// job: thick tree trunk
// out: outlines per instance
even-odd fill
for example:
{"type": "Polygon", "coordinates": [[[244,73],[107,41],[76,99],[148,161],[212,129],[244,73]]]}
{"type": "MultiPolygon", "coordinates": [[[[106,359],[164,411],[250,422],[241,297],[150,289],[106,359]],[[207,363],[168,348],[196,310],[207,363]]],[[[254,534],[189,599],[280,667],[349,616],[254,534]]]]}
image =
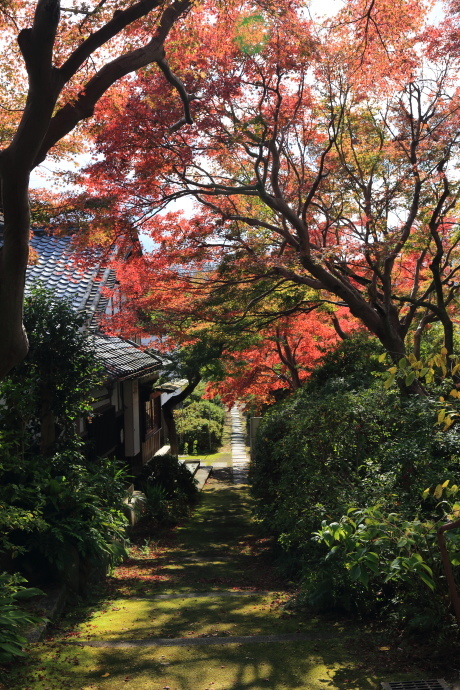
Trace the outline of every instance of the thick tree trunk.
{"type": "Polygon", "coordinates": [[[1,173],[2,179],[1,189],[4,213],[3,247],[0,251],[0,324],[2,324],[2,333],[0,339],[0,378],[4,377],[10,370],[24,358],[28,350],[28,342],[23,323],[24,284],[29,252],[30,215],[28,200],[28,189],[29,177],[28,173],[16,171],[2,159],[1,173]]]}
{"type": "MultiPolygon", "coordinates": [[[[404,336],[401,332],[402,328],[398,330],[387,323],[383,323],[388,326],[383,332],[382,335],[379,339],[382,344],[390,355],[393,362],[397,365],[400,359],[405,356],[407,353],[405,345],[404,336]]],[[[426,393],[420,382],[416,379],[408,386],[403,382],[405,381],[399,378],[398,384],[403,395],[426,395],[426,393]]]]}
{"type": "Polygon", "coordinates": [[[201,376],[197,373],[189,382],[187,386],[180,393],[169,398],[162,407],[164,420],[168,430],[169,443],[171,447],[171,454],[176,457],[178,456],[179,452],[177,430],[174,415],[174,409],[184,400],[189,396],[201,381],[201,376]]]}
{"type": "Polygon", "coordinates": [[[0,254],[0,379],[27,355],[28,342],[22,321],[25,275],[29,249],[30,215],[28,201],[29,173],[44,160],[49,150],[81,121],[91,116],[98,101],[115,82],[130,73],[155,62],[159,64],[166,78],[178,91],[184,106],[185,122],[190,123],[189,103],[191,99],[179,79],[171,71],[164,57],[164,43],[176,21],[190,8],[190,0],[173,0],[170,5],[165,5],[155,18],[156,30],[145,32],[150,38],[144,46],[136,47],[107,61],[86,83],[82,81],[80,90],[75,99],[54,112],[57,100],[61,91],[93,53],[134,23],[156,11],[162,5],[156,0],[139,0],[125,9],[116,11],[108,22],[74,46],[66,61],[57,68],[53,63],[54,46],[60,19],[60,0],[36,0],[32,26],[20,31],[17,39],[28,75],[29,86],[26,104],[20,123],[9,146],[0,153],[1,190],[5,224],[4,229],[3,247],[0,254]]]}
{"type": "Polygon", "coordinates": [[[176,425],[174,417],[174,407],[163,405],[163,414],[165,422],[168,432],[168,438],[170,447],[170,451],[173,456],[177,457],[179,453],[178,437],[176,425]]]}

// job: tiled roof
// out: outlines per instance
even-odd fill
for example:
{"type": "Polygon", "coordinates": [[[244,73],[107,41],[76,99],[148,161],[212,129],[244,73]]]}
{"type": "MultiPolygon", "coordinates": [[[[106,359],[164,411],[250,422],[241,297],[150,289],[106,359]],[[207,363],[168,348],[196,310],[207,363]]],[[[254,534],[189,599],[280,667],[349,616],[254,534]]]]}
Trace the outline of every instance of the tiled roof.
{"type": "Polygon", "coordinates": [[[140,349],[136,344],[131,341],[117,337],[98,334],[94,336],[95,346],[98,358],[104,366],[110,378],[119,380],[131,378],[135,376],[143,376],[151,373],[161,368],[162,364],[162,360],[158,357],[147,353],[140,349]]]}
{"type": "MultiPolygon", "coordinates": [[[[115,274],[111,269],[107,269],[96,255],[92,256],[91,266],[81,266],[73,251],[71,236],[55,237],[36,230],[30,242],[37,256],[36,262],[27,268],[26,277],[26,292],[39,284],[51,291],[56,298],[68,300],[76,311],[88,315],[87,328],[93,333],[97,356],[103,365],[110,379],[120,380],[143,376],[160,369],[163,363],[161,357],[150,354],[141,349],[134,342],[118,337],[97,333],[99,317],[105,313],[108,301],[107,297],[102,294],[102,288],[115,285],[115,274]]],[[[3,227],[0,222],[0,247],[2,244],[2,233],[3,227]]]]}
{"type": "Polygon", "coordinates": [[[62,237],[55,237],[36,231],[31,240],[31,245],[37,256],[36,262],[27,268],[26,277],[26,291],[32,287],[40,284],[45,288],[51,290],[55,298],[68,300],[77,311],[86,314],[88,318],[88,329],[97,330],[97,316],[105,312],[108,300],[101,292],[103,287],[112,287],[115,281],[115,275],[113,271],[104,267],[102,261],[93,254],[90,268],[86,265],[82,268],[72,248],[72,238],[68,236],[62,237]]]}

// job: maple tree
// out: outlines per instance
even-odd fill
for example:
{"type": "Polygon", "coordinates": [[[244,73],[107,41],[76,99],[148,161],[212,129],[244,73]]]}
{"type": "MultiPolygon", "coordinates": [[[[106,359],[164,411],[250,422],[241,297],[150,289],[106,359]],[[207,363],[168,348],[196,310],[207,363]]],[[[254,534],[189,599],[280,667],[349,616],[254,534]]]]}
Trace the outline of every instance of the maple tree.
{"type": "Polygon", "coordinates": [[[211,333],[201,332],[195,339],[187,338],[182,347],[176,349],[168,354],[169,363],[166,364],[162,375],[167,378],[172,375],[175,380],[185,378],[188,382],[181,391],[167,399],[162,406],[162,412],[168,432],[168,439],[171,454],[177,458],[179,451],[179,442],[174,411],[186,398],[192,394],[202,380],[216,375],[216,370],[220,372],[222,351],[223,347],[220,339],[211,333]]]}
{"type": "Polygon", "coordinates": [[[28,190],[30,172],[43,161],[50,150],[57,155],[59,142],[81,122],[92,115],[97,102],[116,82],[148,64],[155,63],[165,80],[174,86],[182,101],[184,121],[191,121],[189,110],[189,97],[180,80],[171,70],[165,56],[165,42],[172,28],[191,7],[190,0],[175,0],[165,4],[156,0],[103,0],[87,3],[71,0],[64,6],[57,0],[11,0],[0,5],[0,26],[2,33],[2,60],[0,81],[1,101],[0,127],[4,147],[0,155],[0,174],[4,220],[3,245],[0,257],[0,322],[2,326],[2,338],[0,342],[0,376],[5,375],[27,352],[27,339],[22,323],[22,310],[24,291],[24,275],[28,261],[30,217],[28,190]]]}
{"type": "MultiPolygon", "coordinates": [[[[87,219],[87,225],[96,229],[96,237],[111,241],[148,231],[156,244],[157,281],[163,281],[165,293],[174,272],[176,282],[212,293],[242,283],[253,287],[254,297],[241,305],[246,315],[249,304],[262,305],[264,289],[268,296],[289,284],[303,290],[311,306],[325,302],[346,309],[380,340],[396,362],[417,343],[429,322],[441,321],[447,350],[451,354],[458,289],[457,175],[459,118],[458,61],[455,47],[449,46],[427,22],[428,6],[421,3],[353,0],[329,22],[314,26],[297,5],[255,13],[243,5],[233,5],[209,19],[197,12],[189,28],[189,45],[173,34],[171,60],[189,91],[198,94],[192,108],[197,127],[186,127],[172,134],[161,122],[179,114],[172,94],[164,94],[158,107],[160,83],[151,70],[144,70],[125,94],[125,109],[116,109],[107,101],[101,103],[96,144],[102,159],[88,169],[87,193],[105,199],[105,209],[87,219]],[[188,220],[172,213],[166,218],[157,214],[168,202],[189,196],[195,204],[188,220]],[[193,67],[181,71],[180,61],[193,67]],[[201,73],[210,77],[199,83],[201,73]]],[[[174,302],[178,292],[168,291],[174,302]]]]}
{"type": "Polygon", "coordinates": [[[251,344],[238,351],[227,352],[223,360],[224,374],[219,381],[208,384],[206,397],[218,396],[229,408],[237,401],[249,404],[252,409],[260,410],[262,406],[299,389],[305,384],[314,368],[327,350],[335,348],[341,340],[349,337],[359,329],[359,324],[349,314],[346,309],[342,308],[333,313],[314,309],[307,314],[298,314],[288,317],[281,317],[271,326],[258,333],[251,344]]]}

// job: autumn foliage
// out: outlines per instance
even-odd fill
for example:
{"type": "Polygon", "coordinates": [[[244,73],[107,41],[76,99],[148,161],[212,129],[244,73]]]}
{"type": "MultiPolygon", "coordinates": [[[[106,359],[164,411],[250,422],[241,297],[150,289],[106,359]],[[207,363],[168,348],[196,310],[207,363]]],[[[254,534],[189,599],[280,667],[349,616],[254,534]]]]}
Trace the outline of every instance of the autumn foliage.
{"type": "MultiPolygon", "coordinates": [[[[99,159],[79,179],[86,189],[67,213],[67,224],[80,227],[79,242],[135,247],[131,262],[118,265],[120,284],[130,299],[111,325],[127,332],[152,333],[173,345],[198,337],[203,325],[220,324],[229,339],[228,328],[257,334],[260,344],[238,345],[238,353],[246,353],[246,381],[273,375],[272,387],[298,385],[321,349],[335,342],[341,327],[333,329],[330,314],[341,315],[378,337],[395,362],[412,349],[417,355],[425,329],[433,322],[441,322],[446,350],[452,353],[458,289],[457,173],[459,117],[457,9],[453,4],[436,26],[430,25],[430,3],[377,0],[351,0],[332,19],[312,21],[300,1],[262,6],[234,1],[223,6],[203,2],[171,30],[167,59],[181,79],[189,99],[192,122],[182,121],[183,105],[176,89],[167,86],[156,68],[147,67],[118,89],[116,97],[100,99],[92,132],[99,159]],[[296,354],[295,374],[283,360],[282,344],[292,341],[296,354]],[[152,248],[141,256],[138,242],[147,236],[152,248]],[[168,206],[172,201],[187,205],[184,213],[168,206]]],[[[229,364],[229,371],[245,372],[244,366],[229,364]]]]}

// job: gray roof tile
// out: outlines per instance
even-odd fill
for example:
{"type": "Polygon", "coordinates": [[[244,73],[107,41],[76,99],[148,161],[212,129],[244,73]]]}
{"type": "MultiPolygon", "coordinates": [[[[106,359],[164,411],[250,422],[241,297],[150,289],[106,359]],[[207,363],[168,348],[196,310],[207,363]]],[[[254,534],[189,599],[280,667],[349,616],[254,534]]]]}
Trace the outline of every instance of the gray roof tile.
{"type": "MultiPolygon", "coordinates": [[[[88,317],[87,327],[93,334],[97,355],[111,379],[120,380],[143,376],[160,369],[162,365],[161,357],[145,352],[132,342],[121,338],[97,333],[99,317],[105,313],[108,302],[107,296],[102,294],[102,288],[113,287],[116,279],[113,270],[107,270],[96,254],[92,258],[91,266],[83,269],[76,258],[72,248],[72,238],[51,236],[41,232],[36,232],[30,242],[38,257],[36,263],[28,267],[26,275],[26,293],[34,286],[41,284],[45,288],[51,289],[58,298],[68,300],[76,311],[85,313],[88,317]]],[[[2,244],[2,228],[0,224],[0,247],[2,244]]]]}
{"type": "Polygon", "coordinates": [[[28,267],[26,275],[26,292],[34,285],[40,284],[46,288],[50,288],[59,298],[68,300],[77,311],[87,314],[89,319],[88,327],[92,330],[97,330],[97,315],[104,314],[108,299],[102,296],[101,292],[102,288],[114,282],[115,278],[112,272],[105,269],[100,258],[95,253],[92,257],[92,265],[88,268],[81,268],[81,264],[75,256],[72,246],[72,238],[68,236],[62,237],[51,236],[38,231],[31,239],[31,244],[38,257],[36,263],[28,267]]]}
{"type": "Polygon", "coordinates": [[[162,361],[160,358],[143,351],[134,342],[117,337],[98,334],[94,336],[95,347],[98,357],[103,364],[110,378],[120,380],[127,379],[137,376],[143,376],[160,369],[162,365],[162,361]]]}

